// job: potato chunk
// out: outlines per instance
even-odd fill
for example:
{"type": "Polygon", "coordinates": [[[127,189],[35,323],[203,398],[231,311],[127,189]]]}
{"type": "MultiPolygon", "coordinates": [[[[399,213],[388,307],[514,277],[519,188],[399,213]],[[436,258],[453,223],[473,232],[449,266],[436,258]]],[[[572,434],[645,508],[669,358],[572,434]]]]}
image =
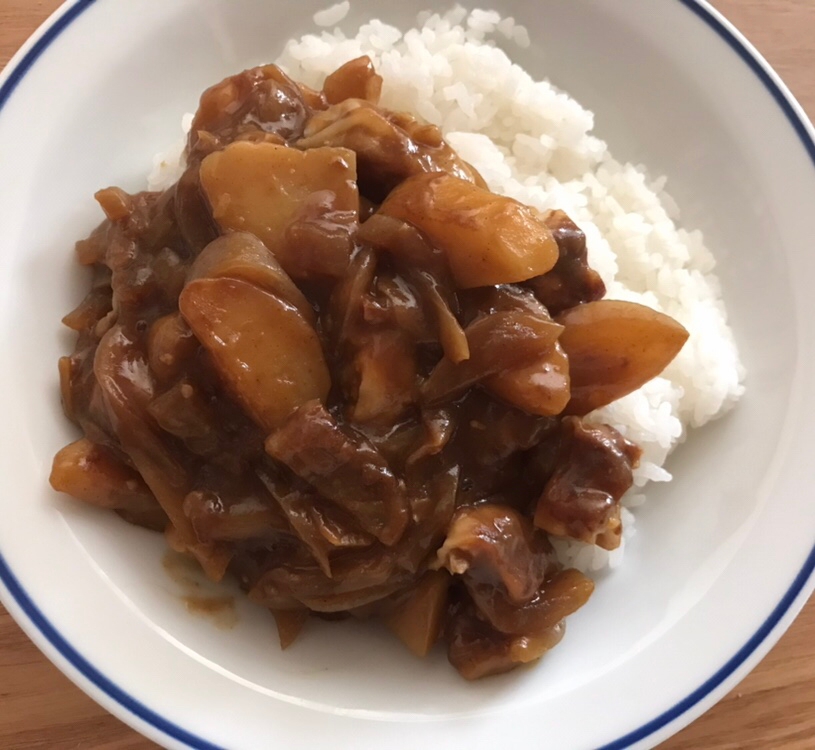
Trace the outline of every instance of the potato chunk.
{"type": "Polygon", "coordinates": [[[469,288],[521,282],[548,272],[557,262],[559,251],[551,232],[537,217],[532,209],[512,199],[497,195],[464,180],[445,174],[430,173],[412,177],[393,191],[381,207],[381,212],[412,224],[422,231],[445,255],[456,284],[461,288],[469,288]]]}
{"type": "Polygon", "coordinates": [[[287,649],[297,638],[306,624],[309,616],[309,609],[301,608],[302,609],[283,610],[273,611],[274,616],[278,630],[280,645],[282,650],[287,649]]]}
{"type": "Polygon", "coordinates": [[[448,592],[451,580],[446,571],[428,571],[415,586],[384,619],[386,625],[407,647],[416,656],[424,657],[428,654],[437,641],[441,632],[448,600],[448,592]]]}
{"type": "Polygon", "coordinates": [[[277,427],[300,405],[314,399],[325,400],[330,386],[330,378],[316,332],[294,307],[254,285],[235,279],[217,278],[195,280],[188,284],[179,299],[181,313],[201,343],[210,354],[224,383],[257,423],[270,432],[277,427]]]}
{"type": "Polygon", "coordinates": [[[364,99],[376,105],[379,100],[383,83],[382,77],[376,73],[370,57],[366,55],[347,62],[327,77],[324,82],[323,91],[328,104],[336,104],[347,99],[364,99]]]}
{"type": "Polygon", "coordinates": [[[302,151],[271,143],[254,143],[242,141],[233,143],[222,151],[211,154],[202,162],[200,180],[218,226],[225,231],[247,231],[255,235],[266,245],[289,275],[298,278],[341,275],[345,271],[353,249],[352,234],[358,224],[359,198],[356,183],[356,155],[344,148],[318,148],[302,151]],[[313,231],[307,232],[309,243],[301,244],[290,234],[303,234],[304,227],[318,228],[327,239],[323,242],[314,243],[313,231]],[[311,245],[318,246],[318,251],[311,251],[311,245]]]}
{"type": "Polygon", "coordinates": [[[530,365],[495,375],[485,381],[486,388],[508,403],[530,414],[541,416],[551,416],[561,414],[570,399],[569,361],[560,345],[556,342],[552,349],[539,359],[530,365]]]}
{"type": "Polygon", "coordinates": [[[60,450],[54,459],[50,481],[55,490],[67,493],[84,502],[101,508],[139,510],[154,506],[156,501],[139,474],[120,460],[107,448],[92,443],[85,437],[60,450]]]}
{"type": "Polygon", "coordinates": [[[602,300],[572,307],[555,320],[565,327],[559,341],[569,359],[571,383],[571,398],[565,413],[581,416],[625,396],[660,374],[676,356],[687,341],[689,334],[683,326],[669,316],[635,303],[611,300],[602,300]]]}

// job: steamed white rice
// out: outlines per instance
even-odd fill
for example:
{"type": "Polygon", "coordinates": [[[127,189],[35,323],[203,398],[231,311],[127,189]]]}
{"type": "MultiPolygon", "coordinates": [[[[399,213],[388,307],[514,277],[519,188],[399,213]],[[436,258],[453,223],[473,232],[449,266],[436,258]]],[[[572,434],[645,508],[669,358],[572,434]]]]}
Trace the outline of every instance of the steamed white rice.
{"type": "MultiPolygon", "coordinates": [[[[557,543],[563,561],[590,572],[617,565],[634,530],[633,509],[646,501],[642,490],[649,481],[668,482],[672,477],[664,468],[665,459],[691,427],[698,427],[726,412],[742,394],[745,374],[727,318],[713,259],[701,233],[680,227],[678,207],[665,191],[667,177],[650,177],[644,167],[616,162],[604,141],[593,135],[594,115],[546,81],[536,81],[516,64],[492,40],[529,45],[529,34],[523,26],[494,12],[456,8],[443,15],[420,13],[417,26],[405,32],[373,19],[349,38],[339,28],[289,41],[277,62],[296,80],[320,89],[325,76],[349,60],[367,53],[384,79],[382,103],[387,108],[412,112],[439,126],[452,146],[483,175],[491,189],[542,210],[562,208],[579,224],[587,236],[590,263],[604,278],[610,298],[638,302],[673,316],[691,332],[689,342],[664,374],[639,390],[590,416],[591,420],[611,424],[644,449],[643,461],[635,474],[635,486],[624,500],[624,544],[613,554],[581,543],[557,543]]],[[[180,175],[182,144],[156,157],[150,187],[155,190],[172,183],[180,175]]],[[[336,25],[348,12],[347,1],[316,14],[316,24],[336,25]]]]}

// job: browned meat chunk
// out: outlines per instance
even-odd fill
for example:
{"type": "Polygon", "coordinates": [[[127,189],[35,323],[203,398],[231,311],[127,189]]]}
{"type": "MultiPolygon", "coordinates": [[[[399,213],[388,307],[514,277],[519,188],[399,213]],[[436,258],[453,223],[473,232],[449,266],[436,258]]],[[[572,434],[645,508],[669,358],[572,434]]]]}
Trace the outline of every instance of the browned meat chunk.
{"type": "Polygon", "coordinates": [[[270,456],[286,465],[297,475],[316,488],[318,492],[350,513],[366,531],[370,532],[382,542],[391,545],[399,540],[408,522],[408,513],[404,484],[394,476],[382,455],[361,436],[341,427],[321,404],[313,402],[299,408],[280,429],[271,434],[265,445],[270,456]]]}
{"type": "Polygon", "coordinates": [[[534,637],[505,635],[496,630],[483,618],[472,604],[468,603],[459,607],[452,616],[447,628],[448,654],[449,661],[466,679],[473,680],[510,671],[520,665],[536,661],[561,641],[565,630],[564,624],[560,623],[534,637]]]}
{"type": "Polygon", "coordinates": [[[536,534],[529,521],[512,508],[490,504],[461,508],[453,518],[445,541],[438,553],[438,562],[455,575],[466,575],[471,582],[501,589],[509,600],[517,604],[527,603],[534,596],[552,564],[551,548],[542,535],[536,534]]]}
{"type": "Polygon", "coordinates": [[[513,604],[501,589],[474,582],[471,578],[465,577],[465,584],[476,606],[487,621],[499,632],[519,636],[540,634],[555,626],[584,605],[594,590],[594,583],[578,570],[571,569],[555,573],[543,583],[530,600],[522,604],[513,604]]]}
{"type": "Polygon", "coordinates": [[[562,629],[563,620],[584,605],[593,591],[594,583],[576,570],[559,571],[550,545],[543,535],[536,533],[528,520],[512,509],[489,504],[459,510],[453,519],[448,536],[438,554],[439,562],[463,581],[466,593],[451,622],[452,631],[448,639],[450,661],[468,678],[506,671],[516,664],[534,660],[550,647],[552,634],[562,629]]]}
{"type": "Polygon", "coordinates": [[[297,143],[298,148],[305,149],[326,146],[346,148],[356,152],[361,194],[379,202],[394,188],[409,176],[429,172],[449,172],[463,179],[484,184],[477,172],[457,155],[443,140],[437,128],[419,123],[413,118],[386,113],[363,99],[347,99],[312,117],[305,130],[305,137],[297,143]]]}
{"type": "Polygon", "coordinates": [[[558,315],[563,311],[579,304],[600,299],[605,295],[605,285],[598,273],[588,265],[585,235],[573,221],[562,211],[552,211],[545,217],[544,222],[551,230],[558,247],[558,259],[552,270],[528,282],[529,286],[535,293],[538,298],[549,310],[552,315],[558,315]]]}
{"type": "Polygon", "coordinates": [[[190,132],[188,148],[191,158],[198,160],[236,140],[270,137],[280,143],[300,138],[311,112],[297,84],[274,65],[267,65],[248,70],[226,79],[204,92],[190,132]]]}
{"type": "Polygon", "coordinates": [[[535,447],[550,433],[557,429],[558,423],[555,419],[534,416],[497,401],[484,392],[470,395],[458,404],[459,424],[452,450],[463,467],[478,467],[484,469],[492,469],[517,453],[527,451],[535,447]]]}
{"type": "Polygon", "coordinates": [[[535,525],[551,534],[594,544],[610,550],[618,547],[622,537],[622,525],[620,519],[620,500],[633,483],[632,469],[637,466],[642,451],[611,427],[604,425],[588,425],[575,418],[564,419],[562,442],[557,468],[545,487],[538,503],[535,515],[535,525]]]}

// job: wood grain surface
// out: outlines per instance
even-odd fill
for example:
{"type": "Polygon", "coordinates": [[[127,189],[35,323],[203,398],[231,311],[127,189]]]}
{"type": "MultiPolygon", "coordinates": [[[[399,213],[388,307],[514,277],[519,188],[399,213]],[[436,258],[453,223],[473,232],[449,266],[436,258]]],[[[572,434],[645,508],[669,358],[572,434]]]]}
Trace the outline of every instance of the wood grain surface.
{"type": "MultiPolygon", "coordinates": [[[[663,745],[661,750],[812,750],[815,746],[815,603],[814,599],[770,655],[735,691],[695,723],[663,745]]],[[[0,750],[147,750],[156,748],[96,705],[65,678],[35,649],[0,605],[0,750]]],[[[714,4],[746,34],[787,82],[812,118],[815,112],[815,0],[714,0],[714,4]]],[[[0,69],[37,26],[59,5],[59,0],[0,0],[0,69]]]]}

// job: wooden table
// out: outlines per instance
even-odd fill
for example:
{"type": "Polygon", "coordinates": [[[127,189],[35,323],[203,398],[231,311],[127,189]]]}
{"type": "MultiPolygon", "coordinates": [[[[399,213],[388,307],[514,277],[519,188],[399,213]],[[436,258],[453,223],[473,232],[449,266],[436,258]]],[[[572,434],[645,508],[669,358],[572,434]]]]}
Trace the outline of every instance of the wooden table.
{"type": "MultiPolygon", "coordinates": [[[[812,750],[815,746],[815,603],[814,599],[777,647],[735,691],[693,725],[663,745],[661,750],[812,750]]],[[[0,606],[0,748],[7,750],[92,750],[155,750],[156,745],[143,739],[87,698],[51,665],[27,639],[0,606]]],[[[715,4],[753,41],[780,73],[815,120],[815,21],[814,0],[713,0],[715,4]]],[[[59,5],[60,0],[0,0],[0,68],[32,31],[59,5]]]]}

